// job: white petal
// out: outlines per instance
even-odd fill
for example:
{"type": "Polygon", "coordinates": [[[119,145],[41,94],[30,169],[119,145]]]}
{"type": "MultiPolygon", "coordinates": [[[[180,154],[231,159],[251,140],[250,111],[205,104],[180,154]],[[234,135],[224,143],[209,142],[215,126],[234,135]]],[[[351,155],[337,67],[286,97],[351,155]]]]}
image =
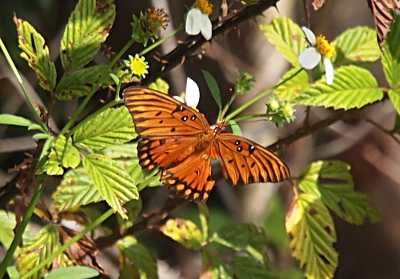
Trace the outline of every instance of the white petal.
{"type": "Polygon", "coordinates": [[[310,43],[311,45],[315,45],[316,43],[316,37],[312,31],[308,28],[303,26],[302,28],[301,26],[301,28],[305,34],[307,39],[310,43]]]}
{"type": "Polygon", "coordinates": [[[185,103],[183,99],[179,96],[174,96],[172,97],[182,103],[185,103]]]}
{"type": "Polygon", "coordinates": [[[186,104],[192,107],[196,107],[198,105],[200,97],[200,93],[199,88],[195,81],[188,77],[187,79],[186,88],[186,95],[185,93],[186,104]]]}
{"type": "Polygon", "coordinates": [[[201,33],[204,37],[206,40],[210,40],[212,36],[212,25],[211,20],[210,20],[208,15],[206,14],[202,14],[201,29],[201,33]]]}
{"type": "Polygon", "coordinates": [[[323,59],[326,75],[326,81],[328,85],[331,85],[333,83],[334,77],[334,70],[333,65],[330,59],[326,57],[323,58],[323,59]]]}
{"type": "Polygon", "coordinates": [[[200,33],[201,26],[202,14],[200,10],[195,8],[189,11],[186,18],[185,29],[186,32],[190,35],[196,35],[200,33]]]}
{"type": "Polygon", "coordinates": [[[321,59],[321,55],[316,48],[312,47],[310,47],[306,49],[299,55],[298,60],[302,67],[308,70],[312,69],[319,63],[321,59]]]}

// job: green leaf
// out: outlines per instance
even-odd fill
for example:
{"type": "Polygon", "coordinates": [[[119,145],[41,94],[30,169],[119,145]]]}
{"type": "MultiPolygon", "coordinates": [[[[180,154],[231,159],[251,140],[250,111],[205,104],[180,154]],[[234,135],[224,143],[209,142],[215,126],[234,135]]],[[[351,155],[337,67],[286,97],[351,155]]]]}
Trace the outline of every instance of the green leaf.
{"type": "Polygon", "coordinates": [[[376,31],[368,27],[363,27],[359,26],[345,31],[332,42],[332,46],[336,49],[336,53],[332,59],[332,61],[336,67],[343,65],[352,64],[359,64],[359,66],[363,62],[374,62],[380,58],[381,52],[378,45],[376,38],[376,31]]]}
{"type": "Polygon", "coordinates": [[[128,110],[125,106],[115,109],[111,108],[91,118],[74,133],[74,141],[79,147],[91,150],[103,149],[103,148],[112,146],[118,144],[122,144],[131,140],[137,136],[134,129],[132,118],[128,110]]]}
{"type": "Polygon", "coordinates": [[[284,249],[288,247],[289,241],[285,228],[285,221],[284,223],[286,211],[284,207],[282,199],[279,195],[274,195],[269,201],[267,211],[268,213],[265,220],[264,224],[264,228],[268,237],[268,241],[274,244],[278,248],[282,248],[284,249]]]}
{"type": "Polygon", "coordinates": [[[270,272],[266,270],[265,266],[260,262],[250,257],[239,256],[232,259],[230,265],[233,271],[238,279],[250,279],[248,278],[257,279],[263,279],[274,278],[278,279],[279,277],[270,272]]]}
{"type": "Polygon", "coordinates": [[[127,229],[131,227],[135,222],[142,209],[142,202],[139,198],[139,200],[132,200],[126,203],[124,206],[127,212],[128,219],[123,219],[118,215],[117,214],[119,225],[120,223],[120,227],[119,227],[121,232],[126,232],[127,229]]]}
{"type": "Polygon", "coordinates": [[[203,239],[201,240],[205,241],[207,240],[209,232],[208,224],[209,222],[209,210],[206,204],[200,203],[197,204],[197,205],[199,212],[199,217],[202,229],[202,233],[203,239]]]}
{"type": "MultiPolygon", "coordinates": [[[[55,91],[55,95],[58,99],[63,100],[71,100],[69,99],[85,96],[91,91],[93,86],[98,82],[101,77],[105,75],[109,75],[109,70],[107,65],[98,65],[90,67],[84,69],[78,70],[67,76],[62,79],[58,84],[55,91]]],[[[101,86],[107,86],[114,83],[111,77],[108,77],[101,86]]]]}
{"type": "MultiPolygon", "coordinates": [[[[302,92],[306,91],[310,86],[309,77],[306,71],[301,71],[301,72],[274,90],[274,94],[282,101],[290,101],[294,99],[299,96],[302,92]]],[[[279,82],[281,82],[294,75],[300,68],[293,68],[288,71],[284,75],[279,82]]]]}
{"type": "Polygon", "coordinates": [[[293,200],[291,207],[286,217],[286,229],[289,236],[292,255],[300,261],[300,266],[305,268],[305,276],[308,278],[333,278],[336,269],[338,265],[338,253],[334,250],[333,243],[336,242],[336,234],[332,218],[328,210],[318,197],[312,194],[303,193],[293,200]]]}
{"type": "MultiPolygon", "coordinates": [[[[16,227],[16,219],[15,214],[11,212],[7,212],[3,210],[0,210],[0,243],[2,243],[2,246],[8,249],[12,242],[14,238],[14,230],[16,227]]],[[[28,226],[23,235],[23,242],[26,242],[33,238],[36,234],[37,233],[34,233],[30,226],[28,226]]]]}
{"type": "MultiPolygon", "coordinates": [[[[52,224],[46,226],[37,234],[35,238],[30,241],[25,243],[21,250],[19,255],[16,261],[17,263],[17,268],[21,276],[25,274],[53,253],[59,248],[59,236],[57,226],[52,224]]],[[[28,278],[37,279],[41,278],[46,272],[53,262],[50,262],[35,274],[28,278]]]]}
{"type": "Polygon", "coordinates": [[[169,219],[159,230],[167,236],[178,242],[188,249],[196,250],[200,250],[202,247],[202,241],[203,237],[201,232],[196,225],[196,224],[191,221],[179,218],[174,219],[169,219]]]}
{"type": "Polygon", "coordinates": [[[220,229],[213,237],[215,242],[219,243],[223,245],[234,249],[238,251],[244,251],[248,253],[258,260],[263,261],[263,251],[267,243],[267,238],[264,230],[251,223],[248,224],[244,223],[241,224],[231,224],[220,229]]]}
{"type": "Polygon", "coordinates": [[[50,209],[52,213],[58,214],[59,212],[66,211],[70,209],[91,203],[102,201],[103,199],[101,195],[86,171],[84,168],[77,168],[77,169],[69,171],[66,173],[61,183],[53,194],[53,202],[50,209]]]}
{"type": "Polygon", "coordinates": [[[298,179],[300,189],[307,193],[311,193],[321,198],[322,202],[344,220],[350,223],[361,225],[366,217],[368,217],[373,221],[379,219],[379,213],[368,205],[368,197],[365,193],[356,192],[354,189],[354,185],[350,171],[350,166],[340,161],[319,161],[312,164],[304,170],[301,173],[298,179]]]}
{"type": "Polygon", "coordinates": [[[134,182],[127,172],[114,161],[111,159],[99,154],[91,154],[83,158],[83,165],[102,196],[109,205],[124,218],[128,218],[124,210],[121,205],[132,199],[138,199],[138,193],[134,182]]]}
{"type": "Polygon", "coordinates": [[[293,101],[295,103],[305,105],[309,105],[329,107],[333,107],[336,109],[345,109],[360,108],[368,104],[379,100],[383,98],[383,93],[378,87],[377,81],[369,71],[359,67],[353,66],[344,66],[335,71],[335,78],[332,85],[327,85],[324,77],[318,81],[293,101]]]}
{"type": "Polygon", "coordinates": [[[394,14],[394,20],[390,27],[390,31],[384,40],[383,45],[382,63],[383,65],[385,75],[388,83],[392,89],[397,89],[400,85],[400,50],[399,46],[400,36],[400,16],[394,14]]]}
{"type": "Polygon", "coordinates": [[[207,84],[218,107],[221,111],[222,107],[221,95],[220,90],[218,84],[214,77],[207,71],[204,70],[202,71],[207,84]]]}
{"type": "Polygon", "coordinates": [[[389,89],[388,94],[390,99],[394,106],[396,110],[398,115],[400,114],[400,89],[394,89],[396,90],[389,89]]]}
{"type": "Polygon", "coordinates": [[[156,90],[157,90],[166,94],[168,94],[169,86],[169,84],[164,80],[160,78],[157,78],[156,81],[149,84],[149,88],[156,90]]]}
{"type": "Polygon", "coordinates": [[[298,57],[301,52],[305,49],[307,45],[307,41],[305,35],[299,26],[293,22],[290,18],[286,17],[279,17],[273,19],[271,25],[261,25],[260,27],[271,44],[275,46],[280,53],[295,67],[299,66],[298,57]]]}
{"type": "Polygon", "coordinates": [[[393,131],[397,133],[398,134],[400,134],[400,115],[398,114],[397,113],[395,123],[393,129],[393,131]]]}
{"type": "Polygon", "coordinates": [[[43,132],[45,132],[41,126],[30,120],[19,116],[8,114],[0,114],[0,124],[9,125],[14,125],[19,126],[28,127],[28,130],[39,130],[43,132]]]}
{"type": "Polygon", "coordinates": [[[116,14],[114,2],[113,0],[98,1],[92,0],[86,0],[84,1],[79,1],[75,9],[72,13],[65,29],[61,44],[61,61],[63,68],[67,71],[71,71],[80,69],[89,63],[99,50],[101,45],[106,39],[113,24],[116,14]]]}
{"type": "Polygon", "coordinates": [[[200,278],[209,279],[229,279],[234,277],[230,274],[230,273],[225,263],[225,262],[220,256],[205,248],[203,248],[202,251],[202,271],[200,278]]]}
{"type": "Polygon", "coordinates": [[[77,167],[80,162],[80,157],[79,152],[72,144],[72,139],[70,138],[66,139],[63,135],[60,135],[56,141],[55,141],[50,153],[47,163],[44,167],[44,171],[49,175],[60,175],[64,173],[64,171],[62,167],[69,168],[69,167],[73,168],[77,167]]]}
{"type": "Polygon", "coordinates": [[[156,262],[146,247],[139,243],[134,237],[130,236],[126,236],[126,237],[118,241],[117,245],[121,252],[120,263],[120,278],[127,278],[158,279],[156,262]]]}
{"type": "Polygon", "coordinates": [[[54,63],[50,61],[49,49],[48,48],[43,37],[26,21],[19,19],[14,15],[14,22],[16,23],[18,34],[19,47],[21,48],[23,52],[20,56],[27,61],[29,66],[34,70],[38,78],[39,84],[42,88],[50,92],[52,92],[56,84],[56,71],[54,63]]]}
{"type": "Polygon", "coordinates": [[[95,269],[83,266],[73,266],[69,267],[66,267],[57,269],[50,272],[45,278],[46,279],[79,279],[92,278],[99,275],[99,272],[95,269]]]}

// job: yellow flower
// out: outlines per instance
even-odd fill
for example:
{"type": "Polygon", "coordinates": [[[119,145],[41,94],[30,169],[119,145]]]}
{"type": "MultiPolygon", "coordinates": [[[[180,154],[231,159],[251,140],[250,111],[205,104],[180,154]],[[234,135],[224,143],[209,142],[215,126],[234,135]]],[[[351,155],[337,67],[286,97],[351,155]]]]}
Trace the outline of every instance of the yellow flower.
{"type": "Polygon", "coordinates": [[[302,67],[308,70],[312,69],[317,66],[322,59],[324,64],[326,75],[326,80],[328,85],[332,84],[334,79],[334,72],[333,65],[330,59],[335,54],[335,50],[329,43],[322,35],[315,37],[314,33],[309,29],[303,26],[302,29],[305,34],[307,39],[311,45],[311,46],[307,48],[299,55],[298,60],[302,67]]]}
{"type": "Polygon", "coordinates": [[[209,16],[212,12],[213,5],[206,0],[197,0],[197,2],[193,5],[191,10],[188,13],[186,19],[185,28],[186,32],[190,35],[197,35],[201,32],[205,39],[210,40],[212,36],[212,24],[210,18],[209,20],[209,16]]]}
{"type": "Polygon", "coordinates": [[[145,78],[145,75],[148,74],[148,70],[149,66],[147,61],[145,61],[145,57],[139,57],[139,55],[137,54],[133,57],[129,55],[129,60],[125,61],[127,67],[130,69],[131,73],[139,78],[145,78]]]}

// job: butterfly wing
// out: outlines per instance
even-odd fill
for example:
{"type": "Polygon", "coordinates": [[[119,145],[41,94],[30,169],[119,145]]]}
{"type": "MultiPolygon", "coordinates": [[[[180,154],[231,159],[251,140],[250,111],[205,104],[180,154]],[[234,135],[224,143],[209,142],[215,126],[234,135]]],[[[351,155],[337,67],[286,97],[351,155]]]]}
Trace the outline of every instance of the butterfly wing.
{"type": "Polygon", "coordinates": [[[146,172],[158,166],[161,172],[161,180],[165,185],[174,190],[184,198],[200,202],[206,201],[215,183],[210,177],[211,173],[210,159],[216,157],[216,153],[212,145],[203,142],[200,137],[209,134],[209,125],[203,114],[189,107],[166,94],[145,87],[129,87],[124,92],[125,104],[128,108],[133,118],[136,131],[139,135],[138,151],[139,163],[146,172]]]}
{"type": "Polygon", "coordinates": [[[142,137],[153,137],[157,136],[163,138],[195,135],[207,132],[209,125],[203,114],[188,106],[182,103],[170,96],[161,92],[144,87],[128,87],[124,92],[124,96],[125,104],[129,110],[134,120],[136,132],[142,137]]]}
{"type": "Polygon", "coordinates": [[[224,178],[229,181],[232,185],[245,184],[260,182],[278,182],[286,180],[289,178],[290,174],[289,170],[285,163],[276,155],[262,146],[246,138],[232,134],[226,133],[220,134],[214,145],[219,155],[224,178]]]}

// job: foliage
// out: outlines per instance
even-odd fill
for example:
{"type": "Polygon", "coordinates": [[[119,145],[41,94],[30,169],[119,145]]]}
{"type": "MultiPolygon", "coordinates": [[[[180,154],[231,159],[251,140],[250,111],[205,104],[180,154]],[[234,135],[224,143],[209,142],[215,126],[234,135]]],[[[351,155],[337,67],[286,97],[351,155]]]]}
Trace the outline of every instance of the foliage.
{"type": "MultiPolygon", "coordinates": [[[[337,160],[313,162],[290,179],[294,196],[285,221],[287,238],[277,229],[274,237],[268,238],[268,226],[258,226],[252,223],[231,223],[215,230],[211,225],[212,211],[205,205],[199,203],[196,217],[200,222],[174,216],[172,212],[182,202],[173,198],[164,208],[149,214],[142,214],[143,201],[138,194],[145,188],[160,185],[157,170],[147,173],[141,170],[134,140],[137,136],[131,116],[120,97],[121,85],[128,79],[147,81],[144,76],[129,77],[120,59],[134,42],[143,47],[140,56],[161,44],[183,28],[183,26],[159,41],[160,28],[165,29],[169,19],[162,9],[151,9],[134,16],[132,36],[121,51],[106,65],[96,65],[94,58],[107,38],[114,24],[116,9],[114,1],[80,0],[68,20],[60,44],[61,71],[56,70],[56,64],[50,60],[50,48],[44,38],[29,22],[14,16],[21,56],[35,73],[41,88],[50,95],[49,110],[34,104],[28,92],[24,92],[29,104],[35,111],[36,121],[15,115],[0,114],[0,124],[20,126],[36,132],[32,137],[39,142],[32,159],[24,161],[17,169],[21,194],[25,199],[33,197],[24,216],[34,213],[45,223],[36,237],[27,226],[29,220],[9,222],[6,210],[0,210],[0,218],[5,225],[1,227],[0,241],[9,253],[0,267],[0,277],[3,276],[15,252],[17,270],[22,278],[64,278],[90,278],[105,272],[96,260],[96,252],[100,249],[114,245],[119,248],[119,269],[121,278],[157,278],[157,261],[149,246],[138,237],[138,233],[153,228],[186,248],[199,252],[202,260],[201,278],[279,278],[280,272],[270,260],[266,251],[270,241],[274,241],[281,247],[288,245],[307,278],[333,278],[340,261],[333,243],[338,242],[332,213],[350,224],[362,225],[368,217],[372,222],[380,220],[380,212],[369,205],[367,195],[355,190],[349,164],[337,160]],[[49,112],[54,103],[79,98],[84,98],[68,122],[59,133],[53,132],[49,123],[49,112]],[[116,93],[114,99],[91,114],[87,104],[97,91],[112,86],[116,93]],[[53,193],[50,206],[39,200],[48,176],[62,176],[62,180],[53,193]],[[72,220],[85,227],[82,234],[58,225],[61,220],[72,220]],[[84,233],[103,230],[104,236],[93,240],[84,233]],[[227,259],[221,251],[230,251],[233,256],[227,259]],[[112,225],[102,222],[112,215],[112,225]],[[16,251],[25,229],[23,245],[16,251]]],[[[256,81],[250,74],[240,70],[232,95],[225,107],[217,80],[207,71],[202,72],[220,112],[218,119],[235,126],[242,120],[259,118],[271,120],[279,126],[295,120],[294,106],[321,107],[346,111],[341,115],[356,117],[364,107],[389,99],[400,114],[400,50],[398,46],[400,31],[400,18],[394,14],[390,32],[380,32],[382,51],[376,41],[376,31],[367,27],[355,27],[343,32],[332,43],[337,53],[331,58],[335,69],[334,82],[330,86],[326,83],[321,64],[309,74],[301,68],[297,57],[308,45],[300,26],[287,17],[274,18],[271,24],[260,26],[264,35],[288,61],[292,67],[285,73],[277,86],[261,93],[234,111],[229,110],[234,98],[254,89],[256,81]],[[276,95],[270,99],[263,114],[235,117],[241,112],[272,92],[276,95]],[[368,67],[380,58],[389,88],[382,88],[368,67]]],[[[214,26],[213,37],[224,32],[223,26],[234,26],[236,17],[228,17],[214,26]]],[[[164,74],[163,70],[175,63],[160,60],[165,66],[158,72],[150,66],[149,71],[153,81],[164,74]]],[[[269,8],[265,1],[260,1],[243,8],[236,14],[245,15],[255,7],[269,8]]],[[[283,208],[280,204],[276,213],[279,219],[268,218],[266,224],[283,222],[283,208]]],[[[151,87],[168,91],[169,85],[159,78],[151,87]]],[[[391,137],[398,128],[398,123],[392,132],[378,127],[391,137]]],[[[304,135],[317,132],[306,125],[304,135]]],[[[204,38],[199,35],[191,38],[203,43],[204,38]]],[[[233,127],[233,131],[240,132],[239,127],[233,127]]],[[[313,125],[319,130],[325,126],[313,125]]],[[[186,53],[179,60],[184,61],[186,53]]],[[[16,214],[13,218],[22,218],[16,214]]]]}

